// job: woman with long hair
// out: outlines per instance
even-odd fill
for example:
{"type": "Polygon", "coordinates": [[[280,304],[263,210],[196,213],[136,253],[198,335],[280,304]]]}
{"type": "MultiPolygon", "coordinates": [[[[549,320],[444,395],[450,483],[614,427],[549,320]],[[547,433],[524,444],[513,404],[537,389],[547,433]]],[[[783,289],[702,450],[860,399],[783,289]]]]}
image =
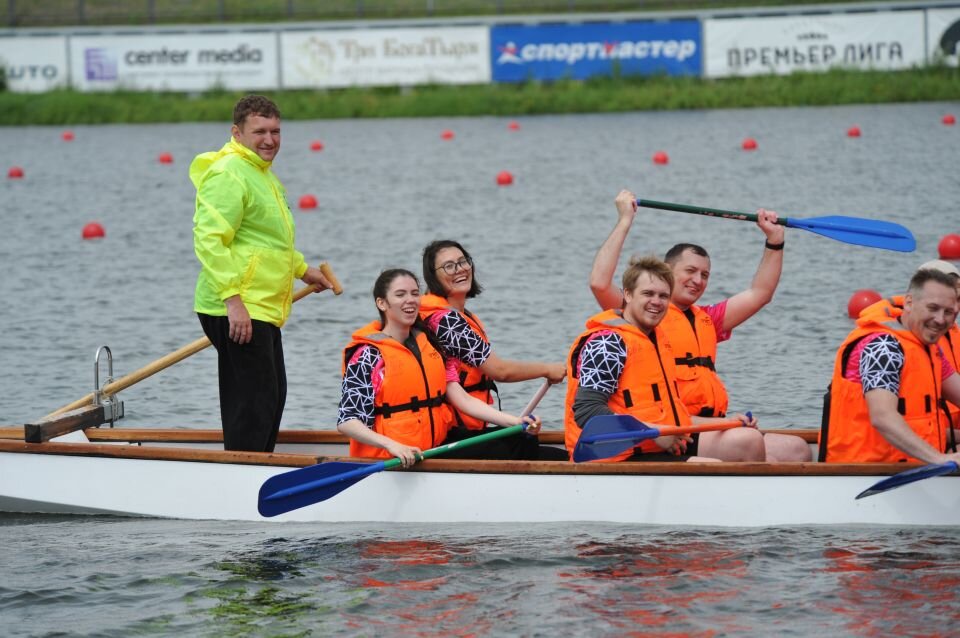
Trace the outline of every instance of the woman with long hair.
{"type": "MultiPolygon", "coordinates": [[[[466,308],[467,300],[477,297],[483,289],[476,279],[473,259],[461,244],[452,240],[436,240],[427,245],[423,252],[423,273],[428,292],[421,300],[420,314],[427,326],[441,344],[447,356],[456,360],[460,382],[466,392],[483,403],[492,404],[497,382],[516,382],[539,378],[555,383],[564,380],[566,372],[563,362],[554,363],[503,359],[494,352],[484,326],[478,317],[466,308]]],[[[535,442],[504,439],[490,442],[483,451],[485,457],[559,460],[565,458],[560,450],[539,445],[535,442]]],[[[473,417],[454,409],[455,428],[451,433],[451,437],[466,438],[489,430],[488,420],[473,417]]]]}
{"type": "Polygon", "coordinates": [[[540,420],[530,416],[519,417],[500,411],[468,394],[460,384],[453,364],[448,365],[441,347],[419,317],[420,285],[415,275],[405,269],[390,269],[382,272],[375,282],[373,295],[380,317],[354,333],[351,341],[344,350],[342,391],[337,430],[351,438],[350,456],[385,458],[398,457],[405,468],[413,465],[424,450],[443,444],[454,421],[452,410],[505,427],[527,423],[527,431],[534,436],[540,429],[540,420]]]}

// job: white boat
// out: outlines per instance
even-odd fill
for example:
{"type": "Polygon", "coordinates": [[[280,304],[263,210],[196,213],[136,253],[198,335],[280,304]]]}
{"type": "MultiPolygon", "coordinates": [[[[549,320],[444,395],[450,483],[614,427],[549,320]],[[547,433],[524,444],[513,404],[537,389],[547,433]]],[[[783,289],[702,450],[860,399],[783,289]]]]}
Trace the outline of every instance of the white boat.
{"type": "MultiPolygon", "coordinates": [[[[91,428],[39,443],[25,442],[23,428],[0,428],[0,511],[261,521],[440,523],[547,523],[584,521],[651,525],[741,527],[800,525],[835,525],[960,526],[960,476],[930,478],[862,500],[853,497],[882,478],[908,468],[902,464],[735,463],[598,463],[477,461],[429,459],[410,470],[377,472],[326,500],[268,519],[258,513],[258,494],[263,481],[278,474],[320,462],[345,459],[346,443],[338,433],[318,431],[281,431],[276,453],[266,454],[223,451],[220,431],[91,428]]],[[[559,445],[561,433],[548,431],[540,436],[546,442],[559,445]]],[[[815,442],[816,431],[778,430],[803,436],[815,442]]]]}

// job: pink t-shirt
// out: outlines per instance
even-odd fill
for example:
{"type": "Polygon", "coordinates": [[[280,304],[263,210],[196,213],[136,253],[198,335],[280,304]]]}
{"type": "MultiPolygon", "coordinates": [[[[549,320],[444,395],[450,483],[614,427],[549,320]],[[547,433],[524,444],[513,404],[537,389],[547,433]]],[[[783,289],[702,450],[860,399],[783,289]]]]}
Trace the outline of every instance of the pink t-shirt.
{"type": "Polygon", "coordinates": [[[721,302],[707,306],[697,306],[702,310],[707,313],[713,322],[715,329],[717,342],[719,343],[730,339],[733,330],[723,331],[723,325],[728,299],[721,302]]]}

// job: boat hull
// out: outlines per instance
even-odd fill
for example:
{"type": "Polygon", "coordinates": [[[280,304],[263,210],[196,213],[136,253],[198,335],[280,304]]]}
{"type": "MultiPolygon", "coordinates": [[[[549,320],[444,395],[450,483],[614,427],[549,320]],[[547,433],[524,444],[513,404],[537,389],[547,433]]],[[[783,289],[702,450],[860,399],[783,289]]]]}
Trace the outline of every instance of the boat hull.
{"type": "Polygon", "coordinates": [[[435,523],[557,523],[583,521],[648,525],[743,527],[798,525],[887,525],[960,526],[960,477],[937,477],[859,501],[853,497],[885,475],[809,475],[792,471],[782,474],[636,474],[590,467],[591,473],[579,473],[580,467],[561,463],[540,463],[540,470],[505,473],[500,462],[494,471],[483,471],[483,462],[469,471],[391,471],[374,474],[327,500],[267,520],[257,512],[258,491],[266,479],[291,468],[276,466],[72,455],[0,452],[0,511],[69,514],[102,514],[172,518],[256,521],[435,523]]]}

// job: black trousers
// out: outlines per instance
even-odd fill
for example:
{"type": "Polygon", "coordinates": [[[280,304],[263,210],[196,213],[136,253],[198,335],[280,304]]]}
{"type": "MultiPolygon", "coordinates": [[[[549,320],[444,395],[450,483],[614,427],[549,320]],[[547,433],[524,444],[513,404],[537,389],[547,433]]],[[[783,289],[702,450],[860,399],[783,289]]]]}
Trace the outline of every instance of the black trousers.
{"type": "Polygon", "coordinates": [[[225,450],[273,452],[285,403],[287,387],[280,328],[262,321],[252,320],[253,336],[249,343],[241,345],[229,339],[229,322],[226,316],[213,316],[197,313],[204,332],[217,350],[220,406],[225,450]]]}
{"type": "MultiPolygon", "coordinates": [[[[488,441],[445,453],[442,458],[502,460],[568,460],[568,454],[563,450],[544,445],[539,445],[538,438],[522,433],[488,441]]],[[[450,430],[444,444],[471,438],[477,435],[504,429],[496,426],[488,426],[482,431],[456,427],[450,430]]]]}

